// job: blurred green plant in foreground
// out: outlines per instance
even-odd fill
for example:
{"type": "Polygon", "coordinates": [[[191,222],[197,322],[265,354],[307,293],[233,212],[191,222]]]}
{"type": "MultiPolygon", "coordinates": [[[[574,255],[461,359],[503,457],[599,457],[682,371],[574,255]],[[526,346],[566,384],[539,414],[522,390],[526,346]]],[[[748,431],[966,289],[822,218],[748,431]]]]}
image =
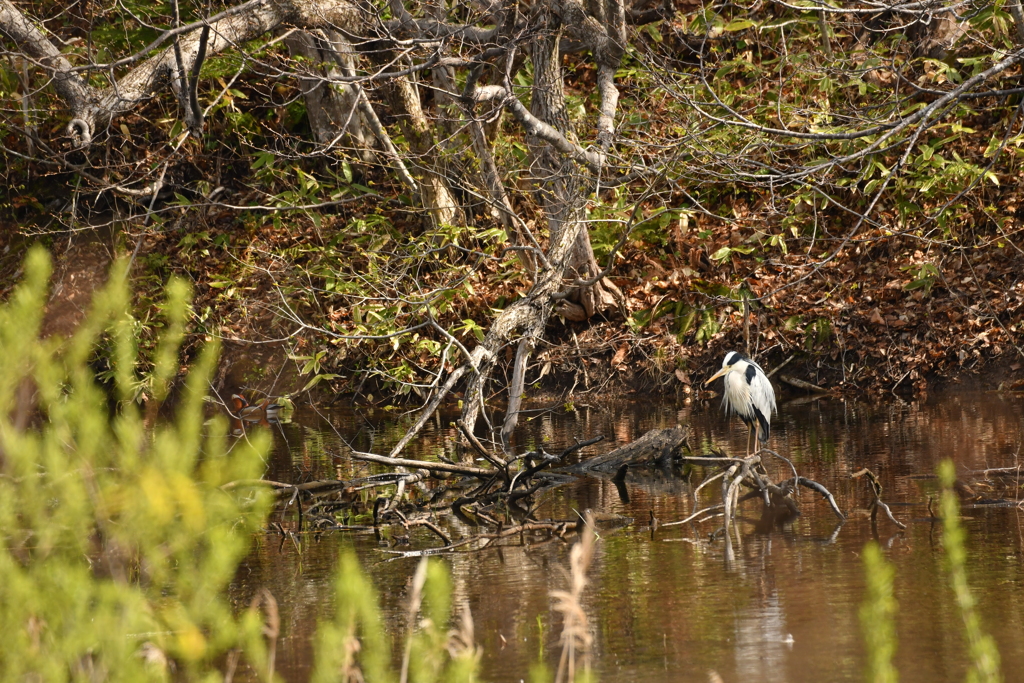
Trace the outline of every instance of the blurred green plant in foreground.
{"type": "MultiPolygon", "coordinates": [[[[167,398],[169,383],[176,377],[190,294],[187,284],[176,280],[168,283],[164,330],[145,378],[138,378],[139,361],[123,268],[114,270],[106,287],[95,294],[91,312],[71,339],[39,338],[51,267],[46,252],[37,248],[26,259],[23,282],[0,308],[0,595],[0,680],[62,681],[229,680],[240,665],[262,680],[273,680],[277,631],[276,602],[265,590],[249,609],[235,610],[225,591],[271,508],[271,498],[256,488],[224,484],[259,478],[270,441],[267,434],[251,434],[249,440],[229,440],[224,418],[204,422],[203,403],[219,347],[209,342],[185,378],[172,419],[156,421],[156,406],[167,398]],[[100,352],[113,373],[112,389],[103,390],[91,364],[100,352]],[[132,399],[141,380],[149,384],[152,399],[144,412],[132,399]]],[[[475,680],[479,657],[468,616],[449,634],[450,580],[443,566],[422,564],[415,579],[402,671],[394,673],[376,596],[354,557],[343,553],[336,582],[337,618],[321,626],[315,671],[317,680],[475,680]]]]}
{"type": "MultiPolygon", "coordinates": [[[[137,347],[131,331],[124,272],[115,270],[105,288],[95,294],[90,314],[70,339],[39,337],[48,290],[49,258],[43,250],[34,250],[26,260],[24,280],[0,310],[0,448],[0,628],[5,642],[0,654],[0,676],[5,680],[95,680],[202,679],[215,672],[215,665],[240,653],[257,669],[267,661],[263,616],[253,610],[235,615],[224,592],[265,517],[270,501],[258,491],[224,491],[220,487],[229,481],[259,477],[267,438],[229,443],[223,419],[204,424],[203,399],[217,356],[217,343],[208,344],[186,378],[174,419],[149,426],[131,396],[136,382],[137,347]],[[100,388],[90,364],[101,340],[106,340],[114,373],[113,397],[100,388]]],[[[166,399],[169,382],[178,373],[178,354],[190,295],[186,283],[173,281],[167,286],[166,324],[149,379],[155,401],[166,399]]]]}
{"type": "MultiPolygon", "coordinates": [[[[956,480],[955,466],[951,460],[943,460],[938,467],[938,476],[941,486],[941,520],[943,527],[942,545],[945,552],[945,563],[956,604],[962,618],[963,631],[967,644],[970,664],[964,679],[969,683],[999,683],[1003,680],[1000,668],[1000,656],[993,638],[982,629],[981,619],[976,609],[977,601],[968,584],[967,565],[966,534],[960,522],[960,507],[954,488],[956,480]]],[[[872,541],[865,546],[863,556],[866,584],[865,598],[859,612],[866,651],[867,665],[864,678],[871,683],[895,683],[898,679],[898,673],[892,662],[896,648],[896,618],[898,607],[894,592],[894,567],[884,557],[878,544],[872,541]]]]}

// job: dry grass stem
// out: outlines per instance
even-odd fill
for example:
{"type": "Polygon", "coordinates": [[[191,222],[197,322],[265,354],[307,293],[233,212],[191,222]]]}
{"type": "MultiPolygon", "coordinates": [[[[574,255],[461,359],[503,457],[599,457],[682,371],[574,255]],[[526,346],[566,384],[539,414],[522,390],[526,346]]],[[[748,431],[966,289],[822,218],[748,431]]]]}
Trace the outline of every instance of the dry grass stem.
{"type": "Polygon", "coordinates": [[[400,677],[400,683],[407,683],[413,637],[416,625],[416,618],[419,612],[423,596],[423,590],[427,577],[428,559],[424,556],[417,566],[413,579],[409,601],[408,622],[408,633],[404,652],[400,677]]]}
{"type": "Polygon", "coordinates": [[[259,610],[262,606],[265,616],[263,634],[267,639],[267,656],[265,681],[273,681],[276,665],[276,647],[278,638],[280,634],[280,620],[277,600],[267,588],[261,588],[250,604],[250,609],[254,611],[259,610]]]}
{"type": "Polygon", "coordinates": [[[585,518],[585,523],[580,535],[580,539],[570,551],[570,587],[568,591],[553,591],[549,594],[556,600],[555,609],[563,615],[562,650],[555,683],[576,681],[577,654],[581,654],[583,675],[589,678],[590,668],[590,652],[593,638],[589,630],[589,622],[581,601],[582,594],[587,584],[587,571],[592,560],[596,537],[592,513],[588,511],[585,518]]]}

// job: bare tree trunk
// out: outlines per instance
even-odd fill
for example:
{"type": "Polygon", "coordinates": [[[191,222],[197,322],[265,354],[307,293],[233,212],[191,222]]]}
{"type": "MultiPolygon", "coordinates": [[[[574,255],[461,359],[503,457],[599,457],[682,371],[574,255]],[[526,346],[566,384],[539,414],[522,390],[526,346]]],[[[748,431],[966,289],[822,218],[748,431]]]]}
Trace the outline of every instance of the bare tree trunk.
{"type": "Polygon", "coordinates": [[[969,21],[957,17],[952,11],[942,11],[934,14],[930,13],[925,13],[918,22],[912,25],[908,31],[908,35],[915,41],[917,53],[938,60],[946,59],[960,38],[966,34],[969,21]]]}
{"type": "Polygon", "coordinates": [[[350,139],[352,145],[365,163],[372,162],[363,118],[359,110],[360,94],[357,86],[339,81],[339,77],[349,77],[354,75],[354,63],[353,49],[349,42],[335,31],[325,31],[323,37],[307,32],[295,31],[284,40],[292,56],[300,56],[309,66],[309,77],[299,76],[299,84],[305,100],[308,119],[314,136],[318,142],[328,147],[334,147],[345,135],[350,139]]]}
{"type": "MultiPolygon", "coordinates": [[[[589,241],[584,214],[587,181],[578,162],[554,147],[548,140],[551,135],[540,132],[527,137],[532,153],[532,175],[549,227],[548,261],[527,297],[519,300],[500,314],[485,338],[484,345],[489,352],[481,363],[466,395],[462,418],[468,430],[472,431],[481,407],[489,369],[500,348],[511,340],[516,330],[521,332],[513,370],[513,381],[509,389],[509,405],[501,432],[503,445],[508,450],[510,437],[516,426],[525,384],[525,370],[530,354],[540,340],[565,280],[592,277],[599,272],[589,241]]],[[[570,143],[575,143],[575,136],[566,111],[560,60],[558,25],[549,25],[547,31],[541,30],[531,47],[534,76],[530,114],[570,143]]],[[[613,295],[599,280],[591,285],[574,287],[575,302],[558,299],[559,311],[579,309],[585,316],[614,303],[613,295]]],[[[547,21],[557,24],[557,16],[546,14],[547,21]]]]}
{"type": "Polygon", "coordinates": [[[457,223],[462,218],[460,209],[443,176],[432,167],[437,152],[431,125],[424,113],[416,86],[405,76],[394,79],[385,89],[393,113],[398,116],[400,125],[410,148],[416,176],[419,183],[422,205],[430,214],[436,224],[457,223]]]}
{"type": "MultiPolygon", "coordinates": [[[[576,225],[585,221],[584,209],[589,179],[581,178],[581,170],[575,162],[558,153],[551,145],[531,135],[528,139],[534,159],[533,168],[534,178],[547,219],[552,244],[560,241],[562,231],[571,230],[575,236],[563,262],[555,265],[564,268],[564,277],[573,280],[588,280],[601,272],[594,256],[587,231],[578,229],[576,225]]],[[[535,41],[532,50],[535,84],[532,91],[531,114],[548,123],[567,138],[575,142],[575,135],[566,111],[560,60],[559,37],[553,30],[550,34],[535,41]]],[[[558,303],[558,313],[571,320],[581,321],[614,306],[621,295],[612,283],[605,280],[599,280],[590,285],[570,287],[567,296],[558,303]]]]}

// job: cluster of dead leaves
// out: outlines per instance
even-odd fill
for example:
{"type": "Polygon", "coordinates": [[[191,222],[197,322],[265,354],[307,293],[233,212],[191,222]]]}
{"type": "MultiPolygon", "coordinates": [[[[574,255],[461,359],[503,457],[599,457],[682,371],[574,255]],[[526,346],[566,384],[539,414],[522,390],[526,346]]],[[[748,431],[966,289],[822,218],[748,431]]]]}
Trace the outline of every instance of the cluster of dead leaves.
{"type": "MultiPolygon", "coordinates": [[[[637,331],[628,350],[621,344],[610,358],[611,369],[629,367],[638,377],[659,378],[656,384],[669,384],[672,377],[688,391],[693,370],[710,373],[726,350],[746,348],[742,305],[702,294],[710,281],[736,291],[743,284],[755,297],[749,320],[750,351],[767,367],[797,359],[807,381],[839,391],[875,394],[887,391],[925,396],[930,386],[994,367],[993,359],[1000,359],[994,383],[1021,383],[1020,328],[1024,306],[1024,252],[1006,243],[984,249],[936,249],[923,254],[912,239],[888,237],[854,247],[818,269],[814,265],[824,259],[801,254],[747,256],[737,254],[719,264],[705,258],[714,246],[683,245],[658,259],[647,250],[626,255],[628,278],[615,279],[631,311],[655,312],[655,317],[637,331]],[[681,335],[674,312],[660,314],[666,301],[682,301],[699,310],[711,312],[722,329],[705,344],[697,342],[693,327],[681,335]]],[[[721,242],[736,243],[736,229],[723,226],[717,232],[721,242]]],[[[606,334],[612,334],[617,325],[606,324],[606,334]]]]}

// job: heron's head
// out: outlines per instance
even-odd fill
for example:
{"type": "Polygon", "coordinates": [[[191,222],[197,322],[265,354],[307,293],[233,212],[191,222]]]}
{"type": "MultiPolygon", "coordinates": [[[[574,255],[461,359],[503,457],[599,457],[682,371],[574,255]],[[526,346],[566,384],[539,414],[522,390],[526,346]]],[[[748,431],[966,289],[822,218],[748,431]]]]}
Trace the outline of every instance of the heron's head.
{"type": "Polygon", "coordinates": [[[713,381],[725,375],[729,372],[741,361],[746,360],[743,355],[735,351],[731,351],[726,354],[722,364],[722,368],[711,377],[704,382],[705,387],[713,381]]]}

